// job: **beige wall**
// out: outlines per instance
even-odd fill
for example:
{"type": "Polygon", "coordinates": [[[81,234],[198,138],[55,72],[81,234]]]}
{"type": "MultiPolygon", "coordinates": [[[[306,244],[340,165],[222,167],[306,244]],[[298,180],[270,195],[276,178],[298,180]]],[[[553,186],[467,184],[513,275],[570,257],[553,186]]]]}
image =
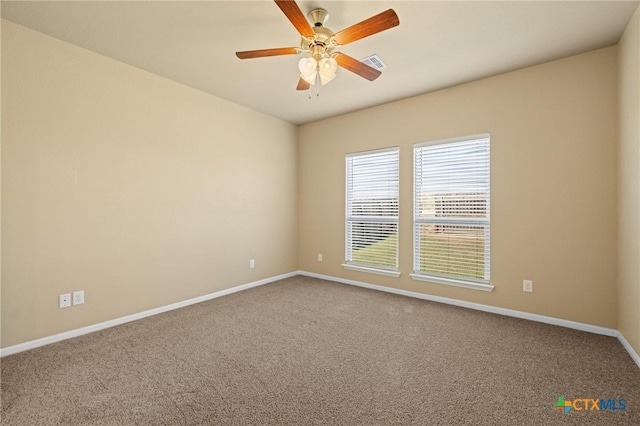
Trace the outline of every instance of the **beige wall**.
{"type": "Polygon", "coordinates": [[[296,270],[297,266],[296,126],[275,119],[5,21],[2,26],[2,347],[8,346],[296,270]],[[59,310],[58,294],[84,289],[86,304],[59,310]],[[248,269],[249,258],[256,259],[256,269],[248,269]]]}
{"type": "Polygon", "coordinates": [[[297,269],[621,329],[638,352],[640,343],[639,206],[640,160],[638,11],[619,47],[612,47],[319,122],[297,127],[4,21],[2,25],[2,348],[297,269]],[[412,149],[413,143],[485,132],[492,133],[492,293],[486,293],[411,280],[412,204],[412,149]],[[401,147],[401,180],[400,279],[341,269],[344,258],[344,154],[395,145],[401,147]],[[86,293],[86,304],[66,309],[57,308],[57,294],[83,289],[86,293]],[[534,294],[522,293],[522,279],[534,279],[534,294]],[[616,141],[620,129],[620,171],[617,175],[616,141]],[[621,252],[617,268],[621,283],[616,287],[616,248],[621,252]],[[248,259],[256,259],[257,269],[248,269],[248,259]],[[616,183],[620,191],[618,215],[616,211],[616,183]],[[316,262],[317,253],[324,254],[324,262],[316,262]]]}
{"type": "MultiPolygon", "coordinates": [[[[2,121],[0,118],[0,349],[2,346],[2,328],[1,323],[2,301],[2,273],[1,275],[2,267],[2,246],[1,242],[2,228],[2,203],[1,198],[2,168],[1,166],[2,162],[1,160],[2,156],[1,152],[2,142],[2,121]]],[[[2,50],[0,45],[0,97],[1,99],[2,87],[1,81],[2,69],[2,56],[1,52],[2,50]]],[[[4,20],[0,19],[0,36],[2,32],[3,22],[4,20]]],[[[0,117],[2,116],[1,111],[2,110],[1,101],[0,103],[0,117]]]]}
{"type": "Polygon", "coordinates": [[[307,125],[301,127],[299,134],[299,266],[301,270],[566,319],[615,328],[617,324],[616,264],[617,47],[611,47],[307,125]],[[412,147],[415,143],[485,132],[491,133],[491,281],[496,290],[489,293],[411,280],[409,276],[412,270],[412,147]],[[340,266],[344,260],[344,156],[348,153],[396,145],[400,146],[400,279],[346,270],[340,266]],[[522,279],[534,280],[534,293],[523,293],[522,279]],[[324,262],[316,261],[317,253],[324,253],[324,262]]]}
{"type": "Polygon", "coordinates": [[[618,177],[619,196],[618,201],[618,282],[619,304],[618,326],[622,334],[633,347],[640,354],[640,9],[637,9],[619,44],[619,94],[620,126],[618,160],[619,164],[618,177]]]}

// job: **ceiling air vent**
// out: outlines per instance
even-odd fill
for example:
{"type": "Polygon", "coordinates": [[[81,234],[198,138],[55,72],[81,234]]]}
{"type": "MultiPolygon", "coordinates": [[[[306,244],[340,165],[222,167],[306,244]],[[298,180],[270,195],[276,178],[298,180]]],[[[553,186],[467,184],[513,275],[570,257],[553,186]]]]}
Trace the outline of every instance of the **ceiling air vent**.
{"type": "Polygon", "coordinates": [[[375,69],[380,70],[387,68],[386,64],[375,54],[372,55],[367,57],[360,60],[360,62],[361,62],[375,69]]]}

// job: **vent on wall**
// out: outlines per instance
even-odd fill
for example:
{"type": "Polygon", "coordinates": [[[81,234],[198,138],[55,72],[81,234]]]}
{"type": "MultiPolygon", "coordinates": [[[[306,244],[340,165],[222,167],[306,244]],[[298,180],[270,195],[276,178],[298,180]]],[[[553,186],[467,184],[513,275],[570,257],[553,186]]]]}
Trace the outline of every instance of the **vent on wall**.
{"type": "Polygon", "coordinates": [[[360,62],[361,62],[375,69],[380,70],[387,68],[386,64],[375,54],[372,55],[367,57],[360,60],[360,62]]]}

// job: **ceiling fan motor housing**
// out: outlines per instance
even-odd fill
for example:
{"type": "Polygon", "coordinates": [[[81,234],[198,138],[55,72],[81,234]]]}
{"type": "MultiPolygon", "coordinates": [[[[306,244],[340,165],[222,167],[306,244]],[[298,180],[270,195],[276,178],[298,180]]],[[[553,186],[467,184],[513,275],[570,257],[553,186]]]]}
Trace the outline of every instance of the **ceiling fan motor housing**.
{"type": "Polygon", "coordinates": [[[331,41],[335,34],[331,30],[325,27],[324,24],[327,20],[329,15],[325,9],[317,8],[308,13],[309,20],[314,24],[313,28],[314,34],[313,38],[302,37],[301,44],[301,48],[317,58],[325,56],[331,53],[336,44],[331,41]]]}

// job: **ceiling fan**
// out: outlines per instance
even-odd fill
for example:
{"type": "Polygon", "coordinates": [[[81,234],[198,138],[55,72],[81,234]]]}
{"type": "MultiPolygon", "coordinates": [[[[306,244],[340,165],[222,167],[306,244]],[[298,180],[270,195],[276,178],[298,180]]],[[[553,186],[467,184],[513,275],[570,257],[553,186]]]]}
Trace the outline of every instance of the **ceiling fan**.
{"type": "Polygon", "coordinates": [[[246,59],[303,53],[309,55],[302,58],[299,63],[300,78],[296,90],[308,90],[312,84],[318,87],[327,83],[335,78],[338,65],[368,80],[372,81],[381,75],[380,71],[361,62],[356,59],[341,52],[334,51],[336,48],[391,28],[399,25],[399,20],[393,8],[378,14],[336,33],[323,26],[328,17],[328,11],[318,8],[313,10],[307,15],[313,24],[308,21],[294,0],[273,0],[301,35],[300,47],[291,47],[266,49],[236,52],[236,56],[241,59],[246,59]]]}

